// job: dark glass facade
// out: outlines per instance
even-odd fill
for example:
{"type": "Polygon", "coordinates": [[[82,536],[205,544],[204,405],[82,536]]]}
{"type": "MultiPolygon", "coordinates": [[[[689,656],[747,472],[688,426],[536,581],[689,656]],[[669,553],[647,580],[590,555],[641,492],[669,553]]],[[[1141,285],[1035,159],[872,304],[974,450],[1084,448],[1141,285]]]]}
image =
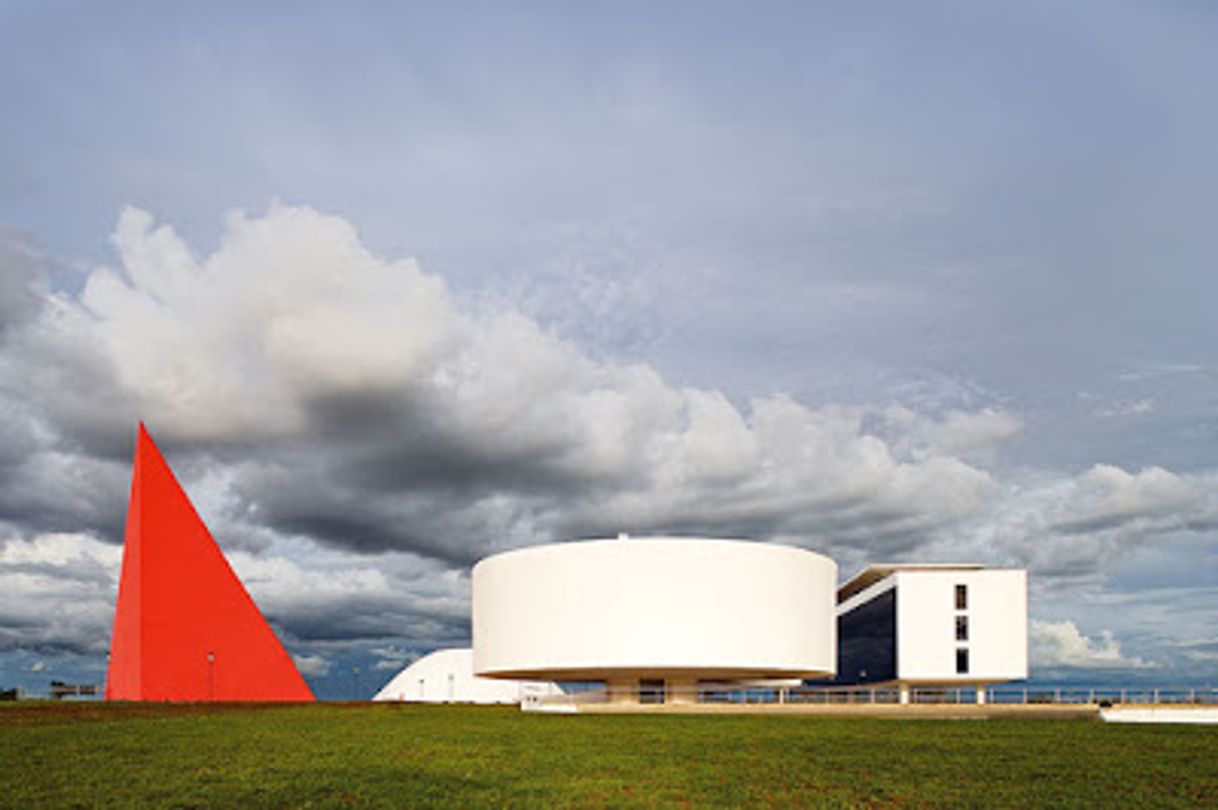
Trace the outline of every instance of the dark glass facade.
{"type": "Polygon", "coordinates": [[[894,588],[838,617],[838,673],[834,683],[857,684],[894,680],[897,674],[896,629],[896,592],[894,588]]]}

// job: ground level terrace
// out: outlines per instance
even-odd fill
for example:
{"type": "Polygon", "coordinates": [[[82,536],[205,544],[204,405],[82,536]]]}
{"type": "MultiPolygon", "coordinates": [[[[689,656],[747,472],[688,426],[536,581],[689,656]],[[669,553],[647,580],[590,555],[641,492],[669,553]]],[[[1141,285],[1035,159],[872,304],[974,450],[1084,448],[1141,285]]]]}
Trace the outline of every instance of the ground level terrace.
{"type": "Polygon", "coordinates": [[[725,684],[686,684],[643,680],[636,683],[617,683],[574,690],[566,693],[526,699],[522,705],[526,710],[551,711],[606,712],[626,711],[779,712],[876,713],[887,716],[895,710],[908,709],[911,716],[930,714],[998,716],[1008,709],[1026,716],[1039,713],[1049,716],[1092,714],[1106,708],[1201,708],[1218,720],[1218,688],[1066,687],[918,687],[903,685],[861,688],[834,688],[725,684]]]}

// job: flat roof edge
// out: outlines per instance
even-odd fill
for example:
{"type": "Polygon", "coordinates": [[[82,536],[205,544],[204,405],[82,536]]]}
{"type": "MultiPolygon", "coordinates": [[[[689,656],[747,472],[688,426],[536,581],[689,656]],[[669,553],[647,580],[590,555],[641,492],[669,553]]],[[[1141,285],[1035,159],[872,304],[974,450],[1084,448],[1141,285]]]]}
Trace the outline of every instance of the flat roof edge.
{"type": "Polygon", "coordinates": [[[986,565],[979,563],[885,563],[869,565],[840,586],[837,591],[837,599],[839,603],[879,581],[895,573],[903,571],[973,571],[986,569],[986,565]]]}

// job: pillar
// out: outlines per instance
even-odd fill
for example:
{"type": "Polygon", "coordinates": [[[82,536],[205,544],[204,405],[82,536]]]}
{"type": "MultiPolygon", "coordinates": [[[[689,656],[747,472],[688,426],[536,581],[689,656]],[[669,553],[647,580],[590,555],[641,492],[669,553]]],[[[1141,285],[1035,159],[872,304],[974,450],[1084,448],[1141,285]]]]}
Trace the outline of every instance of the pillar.
{"type": "Polygon", "coordinates": [[[606,682],[607,700],[609,704],[633,704],[638,703],[638,688],[637,681],[630,679],[610,680],[606,682]]]}
{"type": "Polygon", "coordinates": [[[697,702],[697,681],[690,679],[667,679],[666,684],[666,702],[672,704],[692,704],[697,702]]]}

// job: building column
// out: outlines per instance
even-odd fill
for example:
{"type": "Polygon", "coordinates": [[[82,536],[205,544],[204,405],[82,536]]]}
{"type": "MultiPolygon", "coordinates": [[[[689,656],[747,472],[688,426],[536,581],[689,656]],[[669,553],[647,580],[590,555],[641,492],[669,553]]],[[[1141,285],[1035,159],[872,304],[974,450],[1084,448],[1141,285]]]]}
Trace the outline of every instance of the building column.
{"type": "Polygon", "coordinates": [[[665,684],[666,692],[666,702],[673,704],[692,704],[697,702],[697,681],[690,679],[668,679],[665,684]]]}
{"type": "Polygon", "coordinates": [[[624,679],[622,680],[606,680],[607,701],[611,704],[638,704],[638,682],[632,679],[624,679]]]}
{"type": "Polygon", "coordinates": [[[900,683],[898,686],[898,700],[900,705],[908,705],[911,701],[910,686],[905,683],[900,683]]]}
{"type": "Polygon", "coordinates": [[[983,706],[986,702],[986,687],[983,683],[976,686],[976,703],[983,706]]]}

